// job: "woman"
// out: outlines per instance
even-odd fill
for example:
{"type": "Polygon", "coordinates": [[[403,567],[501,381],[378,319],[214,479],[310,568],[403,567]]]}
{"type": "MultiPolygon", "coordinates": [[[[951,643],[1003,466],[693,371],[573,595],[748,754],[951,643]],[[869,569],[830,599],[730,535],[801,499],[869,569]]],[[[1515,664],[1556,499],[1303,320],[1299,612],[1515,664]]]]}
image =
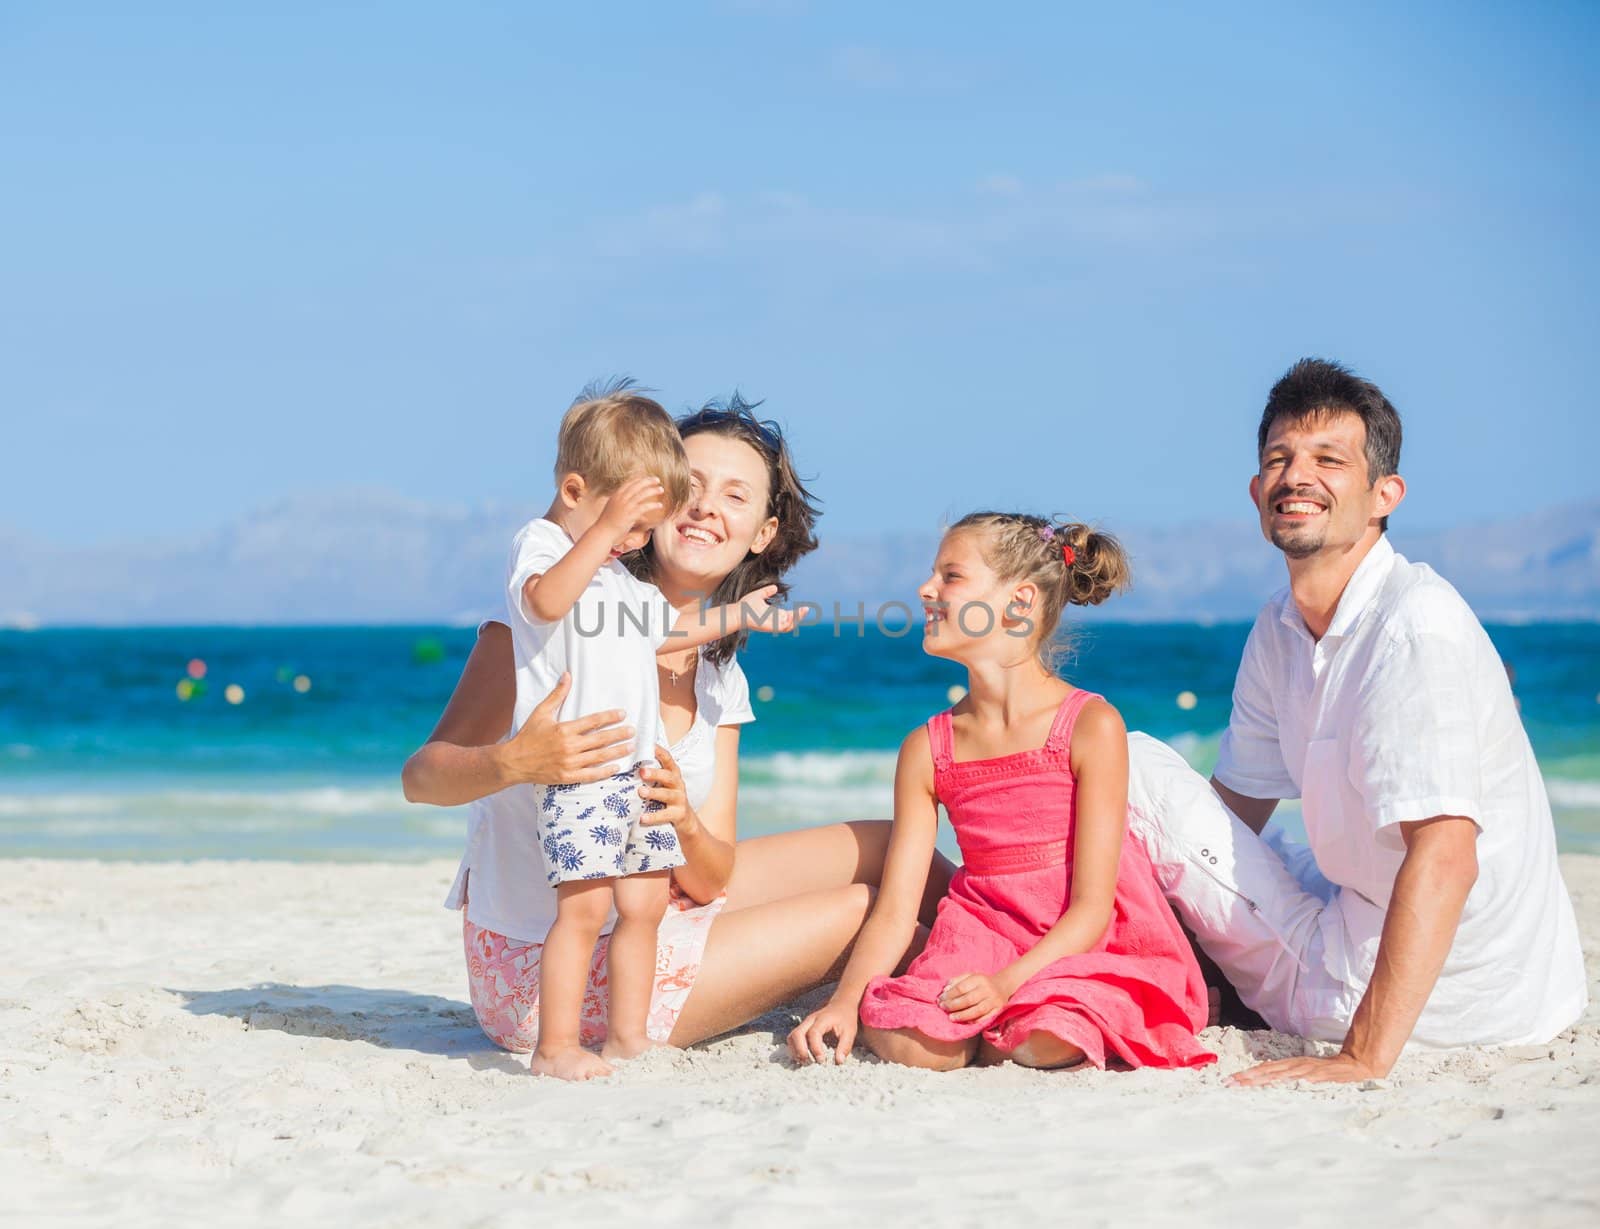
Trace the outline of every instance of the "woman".
{"type": "MultiPolygon", "coordinates": [[[[651,1036],[681,1047],[725,1032],[837,975],[866,915],[881,871],[890,827],[887,821],[855,822],[736,841],[738,725],[752,719],[744,677],[734,656],[743,639],[731,637],[708,647],[659,657],[662,722],[671,746],[642,793],[663,804],[660,819],[673,825],[687,862],[674,872],[674,900],[658,935],[658,976],[651,1007],[651,1036]]],[[[447,905],[465,908],[464,933],[474,1008],[488,1037],[509,1050],[526,1053],[536,1044],[538,948],[554,914],[554,900],[537,862],[529,785],[593,781],[613,773],[612,749],[627,738],[613,714],[593,714],[565,723],[553,719],[567,690],[559,686],[509,738],[515,692],[509,629],[487,622],[431,739],[408,760],[402,775],[407,799],[442,805],[476,803],[466,854],[447,905]]],[[[678,422],[692,471],[691,501],[657,530],[636,569],[680,609],[777,582],[814,546],[815,502],[799,480],[777,424],[760,421],[737,395],[724,407],[716,402],[678,422]]],[[[585,1010],[586,1041],[598,1040],[605,1012],[604,939],[596,952],[585,1010]]],[[[940,858],[930,879],[923,910],[927,920],[948,882],[951,866],[940,858]]]]}

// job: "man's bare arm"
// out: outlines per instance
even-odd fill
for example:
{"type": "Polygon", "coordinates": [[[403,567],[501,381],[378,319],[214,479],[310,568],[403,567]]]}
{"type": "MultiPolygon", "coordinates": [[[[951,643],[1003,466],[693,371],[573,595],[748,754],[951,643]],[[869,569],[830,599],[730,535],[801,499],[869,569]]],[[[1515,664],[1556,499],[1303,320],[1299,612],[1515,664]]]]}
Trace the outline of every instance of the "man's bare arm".
{"type": "Polygon", "coordinates": [[[1476,851],[1477,826],[1471,819],[1457,816],[1441,816],[1400,825],[1407,852],[1396,879],[1381,935],[1373,976],[1355,1013],[1339,1056],[1280,1060],[1259,1065],[1233,1078],[1237,1084],[1258,1085],[1296,1079],[1342,1082],[1384,1077],[1391,1070],[1432,992],[1455,937],[1464,905],[1479,872],[1476,851]]]}
{"type": "Polygon", "coordinates": [[[1278,799],[1258,799],[1239,794],[1221,783],[1213,776],[1210,781],[1211,786],[1228,808],[1258,836],[1278,804],[1278,799]]]}

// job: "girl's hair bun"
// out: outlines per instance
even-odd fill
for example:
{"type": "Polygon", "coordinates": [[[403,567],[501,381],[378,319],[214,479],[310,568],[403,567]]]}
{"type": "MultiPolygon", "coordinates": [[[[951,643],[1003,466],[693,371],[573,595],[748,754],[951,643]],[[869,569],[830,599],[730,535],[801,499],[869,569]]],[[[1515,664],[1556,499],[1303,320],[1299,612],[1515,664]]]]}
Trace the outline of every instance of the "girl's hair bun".
{"type": "Polygon", "coordinates": [[[1004,581],[1027,579],[1037,587],[1038,596],[1029,616],[1034,624],[1040,661],[1047,669],[1055,670],[1067,644],[1056,634],[1064,605],[1097,605],[1132,582],[1128,556],[1115,538],[1078,522],[1066,522],[1030,514],[984,511],[967,514],[948,530],[977,533],[984,559],[1004,581]]]}
{"type": "Polygon", "coordinates": [[[1095,530],[1083,523],[1069,522],[1055,527],[1055,538],[1071,549],[1072,562],[1064,567],[1065,599],[1069,604],[1087,606],[1097,605],[1131,585],[1131,568],[1127,554],[1114,536],[1095,530]]]}

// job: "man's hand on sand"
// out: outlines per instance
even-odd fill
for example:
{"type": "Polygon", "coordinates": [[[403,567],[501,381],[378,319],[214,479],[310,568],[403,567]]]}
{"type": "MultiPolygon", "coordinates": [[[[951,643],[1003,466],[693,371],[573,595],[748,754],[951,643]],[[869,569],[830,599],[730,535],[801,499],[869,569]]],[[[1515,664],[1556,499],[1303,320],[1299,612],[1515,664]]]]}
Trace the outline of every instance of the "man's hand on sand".
{"type": "Polygon", "coordinates": [[[1356,1083],[1383,1078],[1387,1073],[1375,1069],[1345,1052],[1331,1057],[1303,1057],[1269,1061],[1230,1076],[1224,1082],[1235,1087],[1260,1087],[1299,1080],[1314,1083],[1356,1083]]]}

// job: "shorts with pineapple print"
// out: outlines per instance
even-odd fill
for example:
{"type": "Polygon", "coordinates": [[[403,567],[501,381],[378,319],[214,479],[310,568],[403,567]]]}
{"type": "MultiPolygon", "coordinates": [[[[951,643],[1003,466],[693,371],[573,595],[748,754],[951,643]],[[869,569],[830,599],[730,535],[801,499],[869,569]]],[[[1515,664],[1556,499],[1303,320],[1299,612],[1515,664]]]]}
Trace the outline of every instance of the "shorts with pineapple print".
{"type": "Polygon", "coordinates": [[[641,760],[628,769],[596,783],[544,786],[540,801],[541,845],[548,882],[552,885],[590,879],[619,877],[666,870],[682,865],[685,859],[670,823],[647,824],[648,815],[663,808],[659,802],[639,797],[643,769],[655,766],[653,761],[641,760]]]}

